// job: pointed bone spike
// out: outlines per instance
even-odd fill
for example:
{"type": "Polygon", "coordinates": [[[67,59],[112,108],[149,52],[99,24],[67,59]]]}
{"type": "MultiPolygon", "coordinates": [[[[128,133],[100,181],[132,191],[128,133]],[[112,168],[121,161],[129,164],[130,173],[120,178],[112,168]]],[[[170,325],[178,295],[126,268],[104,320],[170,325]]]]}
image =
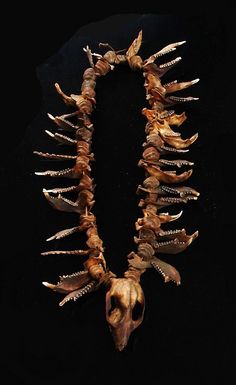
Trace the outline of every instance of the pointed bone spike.
{"type": "Polygon", "coordinates": [[[182,216],[183,212],[183,210],[181,210],[178,214],[169,216],[172,218],[170,220],[171,222],[176,220],[180,218],[182,216]]]}
{"type": "Polygon", "coordinates": [[[48,113],[47,114],[47,115],[50,119],[54,121],[55,119],[55,118],[52,114],[48,113]]]}
{"type": "Polygon", "coordinates": [[[176,43],[175,42],[176,46],[178,46],[182,45],[186,43],[186,40],[185,40],[183,41],[181,41],[176,43]]]}
{"type": "Polygon", "coordinates": [[[50,137],[54,138],[55,135],[51,132],[47,130],[45,130],[45,134],[46,132],[50,137]]]}
{"type": "Polygon", "coordinates": [[[46,287],[51,288],[49,289],[55,290],[53,289],[57,286],[56,285],[49,283],[45,281],[43,281],[42,284],[46,287]]]}
{"type": "Polygon", "coordinates": [[[161,222],[161,223],[165,223],[174,221],[180,218],[183,213],[183,209],[182,211],[179,211],[181,212],[175,215],[169,215],[169,213],[159,213],[159,215],[158,216],[161,222]]]}
{"type": "Polygon", "coordinates": [[[127,51],[126,55],[129,60],[132,56],[138,55],[137,54],[140,48],[142,41],[142,30],[141,30],[138,35],[137,37],[132,43],[127,51]]]}

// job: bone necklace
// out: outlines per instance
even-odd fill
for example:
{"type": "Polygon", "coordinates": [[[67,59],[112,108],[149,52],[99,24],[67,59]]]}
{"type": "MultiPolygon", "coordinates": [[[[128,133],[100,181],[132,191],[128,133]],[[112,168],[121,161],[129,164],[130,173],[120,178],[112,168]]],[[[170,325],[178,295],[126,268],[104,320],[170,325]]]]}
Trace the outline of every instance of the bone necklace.
{"type": "Polygon", "coordinates": [[[80,95],[73,94],[67,96],[56,82],[55,86],[66,105],[75,107],[76,111],[72,113],[55,117],[48,115],[61,130],[70,132],[73,137],[56,132],[45,131],[48,135],[63,145],[75,146],[77,155],[50,154],[34,151],[37,155],[51,159],[75,161],[74,167],[56,171],[35,172],[36,174],[54,177],[65,177],[80,181],[66,188],[43,189],[44,196],[55,209],[79,214],[79,226],[60,231],[48,239],[48,241],[61,239],[77,232],[85,232],[87,237],[87,249],[65,251],[55,250],[42,253],[42,255],[60,254],[86,256],[86,260],[83,264],[84,270],[68,275],[61,276],[57,284],[42,282],[45,286],[55,291],[66,295],[58,305],[62,306],[70,300],[76,300],[86,294],[94,291],[103,285],[107,289],[106,298],[106,317],[117,349],[122,350],[127,344],[131,332],[140,325],[144,316],[145,300],[139,277],[149,268],[155,268],[163,277],[165,282],[174,281],[178,286],[181,281],[179,272],[172,266],[158,258],[160,253],[175,254],[185,250],[198,235],[197,231],[191,235],[187,235],[185,229],[169,230],[162,229],[162,224],[177,220],[183,214],[172,215],[161,211],[167,206],[179,203],[186,203],[190,200],[196,200],[200,193],[189,187],[173,187],[172,185],[185,181],[192,175],[192,169],[179,174],[174,171],[164,171],[167,166],[179,167],[193,165],[193,163],[183,159],[172,160],[168,159],[168,154],[181,154],[187,152],[187,148],[197,139],[197,134],[188,139],[182,139],[179,133],[172,130],[170,126],[180,126],[186,119],[185,113],[178,115],[172,110],[165,109],[177,103],[187,102],[199,98],[168,96],[174,92],[186,88],[198,82],[200,79],[179,83],[175,81],[162,85],[161,78],[167,71],[180,61],[180,57],[164,64],[155,64],[156,59],[174,50],[185,41],[170,44],[144,61],[137,55],[142,41],[142,30],[124,55],[120,54],[107,44],[100,45],[109,49],[104,55],[92,53],[88,46],[84,50],[91,66],[84,71],[80,95]],[[137,249],[128,255],[128,266],[123,278],[119,278],[108,268],[104,255],[103,242],[99,236],[95,217],[91,210],[94,204],[94,187],[90,164],[94,159],[91,150],[93,127],[90,119],[95,103],[95,88],[97,79],[105,75],[117,65],[126,62],[134,70],[142,70],[145,81],[146,97],[151,109],[143,108],[142,113],[147,117],[147,123],[145,128],[146,140],[143,144],[143,157],[137,164],[145,170],[145,179],[142,185],[138,186],[137,193],[142,195],[139,205],[144,215],[135,222],[137,234],[134,238],[137,249]],[[77,198],[74,202],[64,195],[70,192],[77,193],[77,198]],[[167,160],[161,156],[167,154],[167,160]],[[139,314],[134,316],[136,310],[139,314]]]}

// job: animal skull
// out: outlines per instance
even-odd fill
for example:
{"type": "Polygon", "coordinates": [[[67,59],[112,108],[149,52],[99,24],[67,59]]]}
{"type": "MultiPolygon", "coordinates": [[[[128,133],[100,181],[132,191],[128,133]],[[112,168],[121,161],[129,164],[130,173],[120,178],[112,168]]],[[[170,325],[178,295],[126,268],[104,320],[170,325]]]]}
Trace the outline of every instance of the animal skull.
{"type": "Polygon", "coordinates": [[[106,318],[109,324],[110,329],[113,335],[114,341],[117,349],[120,351],[127,345],[129,337],[132,331],[140,325],[144,317],[145,299],[143,291],[140,285],[137,281],[130,278],[111,278],[111,286],[106,295],[106,318]]]}

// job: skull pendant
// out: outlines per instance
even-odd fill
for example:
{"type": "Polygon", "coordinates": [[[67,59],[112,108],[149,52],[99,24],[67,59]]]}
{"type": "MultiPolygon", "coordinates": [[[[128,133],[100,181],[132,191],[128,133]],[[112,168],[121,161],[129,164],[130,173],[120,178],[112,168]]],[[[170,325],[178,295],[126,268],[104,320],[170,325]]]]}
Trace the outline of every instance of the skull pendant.
{"type": "Polygon", "coordinates": [[[145,299],[143,291],[140,285],[136,280],[129,278],[112,278],[110,288],[106,295],[106,318],[113,336],[116,348],[120,351],[127,345],[129,337],[133,330],[137,328],[142,322],[144,316],[145,304],[145,299]]]}

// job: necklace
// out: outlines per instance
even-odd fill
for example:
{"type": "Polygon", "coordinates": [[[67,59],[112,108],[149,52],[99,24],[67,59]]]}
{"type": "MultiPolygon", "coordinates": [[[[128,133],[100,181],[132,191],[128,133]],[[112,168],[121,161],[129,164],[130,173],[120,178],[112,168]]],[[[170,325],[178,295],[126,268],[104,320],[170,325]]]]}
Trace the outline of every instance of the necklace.
{"type": "Polygon", "coordinates": [[[66,302],[77,299],[103,286],[107,288],[106,299],[106,316],[117,349],[121,350],[127,345],[130,333],[140,325],[144,317],[145,301],[144,294],[140,284],[140,276],[149,268],[155,268],[163,277],[165,282],[174,281],[178,286],[181,281],[179,272],[172,266],[157,257],[158,253],[176,254],[186,249],[198,235],[197,231],[191,235],[187,235],[185,229],[163,231],[162,224],[177,220],[183,211],[176,215],[158,211],[172,204],[186,203],[190,200],[196,200],[199,195],[197,191],[189,187],[172,187],[172,185],[186,180],[193,174],[191,169],[179,174],[174,171],[166,171],[165,168],[171,166],[193,166],[192,162],[180,159],[175,160],[165,159],[161,155],[186,153],[188,148],[197,138],[197,133],[188,139],[182,139],[179,133],[172,130],[171,126],[180,126],[186,119],[185,112],[179,115],[167,108],[179,103],[195,100],[199,98],[168,96],[176,91],[181,90],[197,83],[200,79],[179,83],[175,81],[162,85],[160,78],[181,60],[180,56],[164,64],[155,64],[156,59],[173,51],[186,41],[171,44],[144,60],[138,54],[142,40],[142,30],[124,55],[107,44],[100,44],[100,46],[109,50],[103,55],[92,53],[89,47],[84,48],[91,66],[84,71],[81,94],[66,95],[56,82],[55,88],[66,104],[75,108],[75,112],[55,117],[48,113],[49,118],[61,129],[73,133],[73,138],[57,132],[45,131],[48,135],[63,145],[75,146],[77,152],[75,156],[34,151],[35,154],[45,158],[61,160],[75,160],[75,165],[71,168],[55,171],[36,172],[36,174],[54,177],[64,177],[79,180],[70,187],[43,189],[44,196],[55,209],[79,214],[79,226],[60,231],[46,240],[48,241],[61,239],[75,233],[85,232],[87,237],[87,249],[66,251],[56,250],[42,253],[42,255],[60,254],[86,256],[84,270],[68,275],[61,276],[57,284],[42,282],[45,286],[55,291],[66,295],[59,305],[63,306],[66,302]],[[145,81],[146,98],[151,108],[143,108],[142,112],[148,120],[145,128],[146,140],[143,144],[143,157],[137,164],[145,170],[145,181],[137,189],[137,193],[143,195],[139,203],[143,216],[137,219],[135,226],[138,235],[133,238],[138,250],[128,254],[128,266],[123,278],[118,278],[108,267],[104,255],[103,241],[99,236],[95,216],[92,212],[95,186],[91,177],[91,165],[95,156],[91,153],[92,137],[94,128],[90,118],[96,103],[95,94],[96,80],[105,75],[120,63],[126,63],[135,71],[142,70],[145,81]],[[70,192],[77,193],[77,198],[74,202],[63,195],[70,192]]]}

